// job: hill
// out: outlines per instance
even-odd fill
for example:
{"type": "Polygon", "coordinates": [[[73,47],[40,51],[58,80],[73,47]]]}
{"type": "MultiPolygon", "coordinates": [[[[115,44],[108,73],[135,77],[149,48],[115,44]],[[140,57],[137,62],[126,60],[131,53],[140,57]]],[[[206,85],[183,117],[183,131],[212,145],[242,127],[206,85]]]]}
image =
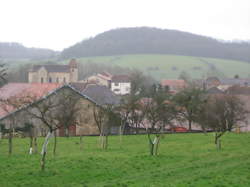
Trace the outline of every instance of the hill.
{"type": "Polygon", "coordinates": [[[59,53],[57,52],[49,49],[35,48],[28,48],[18,43],[10,43],[6,42],[2,43],[0,41],[0,59],[23,59],[36,59],[34,60],[49,59],[53,58],[59,53]]]}
{"type": "MultiPolygon", "coordinates": [[[[250,77],[250,73],[249,71],[250,67],[250,63],[239,61],[227,60],[211,58],[207,58],[187,56],[167,55],[158,55],[152,54],[150,55],[125,55],[109,56],[89,57],[79,58],[78,61],[82,64],[92,64],[110,66],[118,66],[123,68],[138,69],[142,71],[146,74],[150,75],[157,80],[167,78],[171,79],[178,78],[182,72],[186,72],[190,77],[195,78],[199,78],[209,76],[229,77],[233,77],[237,74],[241,77],[250,77]]],[[[58,63],[68,63],[68,59],[63,61],[58,63]]]]}
{"type": "Polygon", "coordinates": [[[88,39],[78,43],[62,51],[61,58],[83,57],[94,56],[111,56],[115,55],[138,54],[167,54],[188,56],[203,57],[227,59],[238,60],[250,62],[250,42],[223,42],[212,38],[180,31],[174,30],[161,29],[146,27],[139,27],[137,28],[124,28],[111,30],[97,35],[93,38],[88,39]]]}

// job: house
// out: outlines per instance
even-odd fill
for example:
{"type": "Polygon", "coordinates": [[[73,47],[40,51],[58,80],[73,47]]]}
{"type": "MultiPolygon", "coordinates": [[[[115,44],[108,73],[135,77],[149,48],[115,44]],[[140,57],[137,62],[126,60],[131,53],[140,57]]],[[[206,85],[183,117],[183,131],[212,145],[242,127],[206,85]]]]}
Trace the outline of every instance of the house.
{"type": "MultiPolygon", "coordinates": [[[[48,129],[41,121],[28,115],[27,111],[31,111],[37,109],[34,108],[35,104],[39,104],[50,101],[51,103],[56,102],[60,98],[64,97],[63,93],[72,94],[69,96],[79,97],[78,104],[77,105],[80,109],[79,115],[77,117],[77,124],[71,124],[69,129],[70,131],[70,135],[99,135],[99,130],[95,123],[93,112],[93,107],[99,107],[105,104],[115,104],[119,102],[118,98],[107,88],[105,86],[81,84],[82,83],[76,83],[73,85],[69,84],[43,83],[31,83],[33,84],[25,83],[10,83],[1,88],[0,89],[0,97],[5,100],[13,98],[21,99],[25,96],[31,96],[36,98],[27,104],[24,104],[16,108],[12,106],[5,105],[1,103],[0,118],[0,123],[5,124],[6,128],[10,128],[11,125],[17,127],[22,127],[26,122],[34,124],[38,135],[45,135],[48,129]],[[99,94],[94,94],[96,90],[99,94]],[[107,95],[109,98],[105,99],[107,95]]],[[[57,130],[58,135],[64,136],[64,127],[57,130]]]]}
{"type": "Polygon", "coordinates": [[[114,75],[113,77],[112,75],[111,86],[111,92],[112,90],[115,94],[119,95],[123,95],[130,94],[131,88],[131,83],[130,79],[128,75],[114,75]]]}
{"type": "Polygon", "coordinates": [[[101,72],[103,73],[99,73],[95,75],[93,75],[88,77],[82,81],[79,82],[89,83],[92,83],[105,86],[109,88],[110,88],[110,87],[112,76],[110,73],[106,72],[101,72]]]}
{"type": "Polygon", "coordinates": [[[77,82],[78,80],[78,70],[77,63],[75,59],[71,59],[68,65],[35,65],[29,70],[28,75],[28,82],[31,83],[62,83],[77,82]]]}
{"type": "Polygon", "coordinates": [[[161,86],[164,87],[168,87],[169,91],[172,92],[176,93],[177,92],[183,89],[187,86],[187,84],[185,80],[179,80],[169,79],[165,79],[167,80],[162,80],[161,82],[161,86]]]}
{"type": "Polygon", "coordinates": [[[216,77],[208,77],[204,82],[205,88],[208,89],[213,88],[211,87],[216,87],[223,91],[227,90],[229,87],[237,85],[239,86],[243,86],[250,87],[250,79],[233,78],[220,78],[220,79],[216,77]]]}

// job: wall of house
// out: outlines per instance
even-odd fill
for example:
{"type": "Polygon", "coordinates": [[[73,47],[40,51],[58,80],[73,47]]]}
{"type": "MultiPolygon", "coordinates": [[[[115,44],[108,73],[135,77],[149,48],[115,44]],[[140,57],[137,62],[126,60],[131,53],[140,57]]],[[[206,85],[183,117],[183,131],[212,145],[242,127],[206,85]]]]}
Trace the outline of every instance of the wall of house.
{"type": "Polygon", "coordinates": [[[49,83],[49,78],[51,78],[53,83],[69,83],[70,81],[70,74],[68,73],[56,72],[52,72],[54,73],[48,73],[48,81],[49,83]]]}
{"type": "Polygon", "coordinates": [[[130,93],[131,87],[131,83],[118,83],[112,82],[111,85],[111,92],[112,90],[115,94],[120,95],[125,95],[130,93]]]}

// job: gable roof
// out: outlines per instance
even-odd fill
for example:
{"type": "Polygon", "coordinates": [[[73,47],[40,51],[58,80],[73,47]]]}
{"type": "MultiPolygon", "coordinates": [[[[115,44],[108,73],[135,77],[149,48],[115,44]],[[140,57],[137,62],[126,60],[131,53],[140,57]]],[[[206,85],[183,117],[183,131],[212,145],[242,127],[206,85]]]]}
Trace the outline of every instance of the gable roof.
{"type": "MultiPolygon", "coordinates": [[[[43,96],[33,102],[27,105],[24,105],[19,108],[11,110],[9,113],[6,113],[1,116],[0,115],[0,120],[2,120],[10,116],[15,114],[16,113],[21,111],[33,105],[34,103],[41,102],[41,101],[46,99],[52,95],[57,93],[59,91],[64,88],[68,88],[72,90],[81,96],[95,104],[98,105],[98,103],[97,103],[91,98],[86,95],[83,94],[78,90],[72,86],[68,84],[69,85],[64,85],[60,86],[55,89],[50,91],[45,94],[41,95],[43,96]]],[[[52,83],[47,83],[50,84],[52,83]]]]}
{"type": "Polygon", "coordinates": [[[52,73],[54,72],[58,72],[69,73],[70,71],[70,66],[68,65],[35,65],[31,68],[30,72],[37,72],[40,68],[44,67],[47,71],[52,73]]]}
{"type": "Polygon", "coordinates": [[[218,88],[216,87],[211,87],[213,88],[209,88],[207,91],[208,94],[223,94],[224,92],[218,88]]]}

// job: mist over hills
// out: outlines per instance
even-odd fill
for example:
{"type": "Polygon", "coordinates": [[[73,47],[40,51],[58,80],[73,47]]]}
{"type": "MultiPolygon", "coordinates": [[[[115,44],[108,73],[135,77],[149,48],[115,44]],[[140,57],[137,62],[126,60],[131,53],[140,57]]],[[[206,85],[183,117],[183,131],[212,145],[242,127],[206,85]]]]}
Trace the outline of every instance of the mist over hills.
{"type": "Polygon", "coordinates": [[[107,31],[96,36],[82,41],[62,51],[60,57],[64,59],[68,58],[77,57],[106,56],[132,54],[168,54],[215,58],[238,60],[250,62],[250,42],[230,42],[220,41],[212,38],[180,31],[145,27],[136,27],[134,28],[123,28],[107,31]]]}
{"type": "Polygon", "coordinates": [[[48,59],[56,57],[59,53],[55,51],[49,49],[35,48],[28,48],[22,45],[23,44],[16,43],[0,42],[0,59],[12,59],[16,60],[21,59],[28,59],[39,60],[48,59]]]}

